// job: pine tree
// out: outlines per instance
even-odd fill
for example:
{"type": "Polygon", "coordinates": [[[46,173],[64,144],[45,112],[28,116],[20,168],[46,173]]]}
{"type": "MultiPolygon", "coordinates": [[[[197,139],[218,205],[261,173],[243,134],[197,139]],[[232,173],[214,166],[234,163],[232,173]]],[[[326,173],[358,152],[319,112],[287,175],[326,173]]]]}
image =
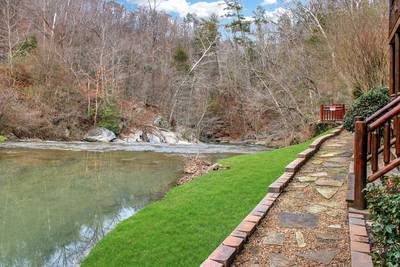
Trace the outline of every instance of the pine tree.
{"type": "Polygon", "coordinates": [[[239,0],[225,0],[226,6],[225,10],[227,11],[226,17],[232,19],[232,21],[224,26],[233,33],[235,44],[244,44],[249,41],[247,34],[251,32],[251,22],[246,20],[245,16],[243,14],[243,8],[239,0]]]}

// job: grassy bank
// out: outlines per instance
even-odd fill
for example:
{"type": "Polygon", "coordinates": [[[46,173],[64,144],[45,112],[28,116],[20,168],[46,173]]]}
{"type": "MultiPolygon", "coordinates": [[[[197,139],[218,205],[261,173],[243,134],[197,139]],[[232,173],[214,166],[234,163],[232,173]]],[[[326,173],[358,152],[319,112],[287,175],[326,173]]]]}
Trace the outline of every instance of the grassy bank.
{"type": "Polygon", "coordinates": [[[219,161],[224,165],[229,165],[230,169],[210,173],[201,177],[190,183],[172,189],[163,200],[150,205],[131,218],[121,223],[96,246],[85,260],[82,266],[198,266],[220,243],[256,205],[266,194],[267,186],[283,173],[285,166],[296,158],[297,154],[307,148],[311,141],[305,143],[284,148],[273,151],[249,155],[241,155],[219,161]]]}

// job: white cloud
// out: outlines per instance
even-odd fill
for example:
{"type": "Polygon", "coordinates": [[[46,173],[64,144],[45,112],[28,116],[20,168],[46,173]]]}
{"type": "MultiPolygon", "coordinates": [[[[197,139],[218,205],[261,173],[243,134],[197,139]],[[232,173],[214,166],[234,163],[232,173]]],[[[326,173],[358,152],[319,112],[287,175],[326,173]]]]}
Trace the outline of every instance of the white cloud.
{"type": "Polygon", "coordinates": [[[277,0],[265,0],[261,3],[264,5],[269,5],[277,3],[277,0]]]}
{"type": "Polygon", "coordinates": [[[227,11],[223,9],[227,6],[226,5],[224,1],[217,1],[215,2],[198,2],[194,4],[190,4],[190,12],[195,14],[200,17],[209,17],[210,15],[215,14],[221,17],[226,15],[227,11]]]}
{"type": "Polygon", "coordinates": [[[199,17],[208,17],[213,14],[220,16],[224,16],[226,14],[225,7],[225,2],[221,0],[212,2],[198,2],[193,4],[185,0],[129,0],[129,2],[137,4],[140,6],[148,6],[150,2],[153,8],[155,4],[157,10],[164,11],[168,13],[171,12],[177,13],[179,16],[183,17],[190,13],[196,14],[199,17]]]}
{"type": "Polygon", "coordinates": [[[271,20],[276,22],[279,18],[281,16],[285,14],[289,16],[291,18],[293,14],[292,13],[290,10],[280,7],[279,7],[272,11],[266,11],[266,14],[271,20]]]}
{"type": "Polygon", "coordinates": [[[255,19],[254,18],[249,16],[246,16],[244,17],[245,21],[252,22],[254,22],[255,19]]]}

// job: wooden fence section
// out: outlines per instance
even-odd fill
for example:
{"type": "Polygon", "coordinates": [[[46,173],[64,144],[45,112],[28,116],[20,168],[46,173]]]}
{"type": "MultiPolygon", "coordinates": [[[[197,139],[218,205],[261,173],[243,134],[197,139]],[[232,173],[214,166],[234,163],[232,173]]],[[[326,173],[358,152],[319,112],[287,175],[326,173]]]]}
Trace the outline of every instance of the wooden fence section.
{"type": "Polygon", "coordinates": [[[332,104],[330,105],[321,105],[320,108],[320,121],[323,122],[342,122],[346,111],[345,106],[344,104],[332,104]]]}
{"type": "Polygon", "coordinates": [[[354,158],[354,200],[353,204],[356,209],[365,209],[366,205],[365,198],[363,190],[368,182],[373,182],[394,169],[400,165],[400,96],[365,120],[359,116],[355,120],[354,158]],[[367,170],[369,166],[370,171],[367,170]]]}

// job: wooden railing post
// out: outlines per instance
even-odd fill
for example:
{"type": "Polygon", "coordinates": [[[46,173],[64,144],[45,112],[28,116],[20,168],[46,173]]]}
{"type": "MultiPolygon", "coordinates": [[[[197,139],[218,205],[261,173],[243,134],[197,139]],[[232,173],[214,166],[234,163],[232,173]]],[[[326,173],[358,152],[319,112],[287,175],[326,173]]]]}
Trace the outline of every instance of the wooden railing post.
{"type": "Polygon", "coordinates": [[[363,118],[359,117],[355,117],[355,127],[354,150],[354,208],[359,209],[366,209],[366,204],[365,195],[363,191],[366,185],[367,175],[367,127],[366,123],[363,118]]]}

